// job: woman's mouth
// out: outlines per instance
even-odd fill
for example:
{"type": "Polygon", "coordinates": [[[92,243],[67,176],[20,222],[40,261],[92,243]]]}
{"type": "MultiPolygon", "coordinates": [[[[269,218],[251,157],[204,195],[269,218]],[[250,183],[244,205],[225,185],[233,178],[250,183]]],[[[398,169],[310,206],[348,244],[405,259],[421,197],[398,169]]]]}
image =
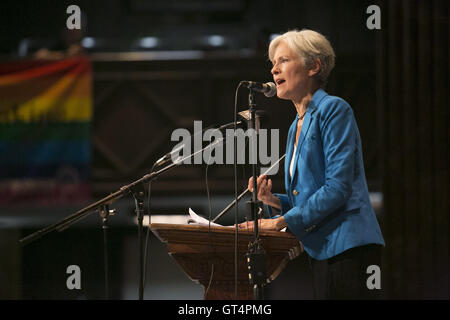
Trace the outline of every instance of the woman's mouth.
{"type": "Polygon", "coordinates": [[[286,81],[283,79],[277,79],[276,82],[277,87],[278,86],[284,83],[286,81]]]}

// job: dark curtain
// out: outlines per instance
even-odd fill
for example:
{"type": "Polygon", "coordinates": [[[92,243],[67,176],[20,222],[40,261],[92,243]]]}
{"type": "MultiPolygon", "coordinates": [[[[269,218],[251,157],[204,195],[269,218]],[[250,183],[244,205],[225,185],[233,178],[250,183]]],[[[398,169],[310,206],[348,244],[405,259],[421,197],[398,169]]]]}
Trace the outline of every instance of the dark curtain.
{"type": "Polygon", "coordinates": [[[449,67],[449,2],[445,0],[415,1],[386,1],[382,5],[382,28],[379,32],[378,72],[378,97],[381,125],[379,129],[379,137],[383,152],[381,156],[384,200],[382,227],[387,245],[383,257],[382,276],[386,299],[441,299],[450,297],[450,292],[448,179],[449,159],[448,153],[449,67]]]}

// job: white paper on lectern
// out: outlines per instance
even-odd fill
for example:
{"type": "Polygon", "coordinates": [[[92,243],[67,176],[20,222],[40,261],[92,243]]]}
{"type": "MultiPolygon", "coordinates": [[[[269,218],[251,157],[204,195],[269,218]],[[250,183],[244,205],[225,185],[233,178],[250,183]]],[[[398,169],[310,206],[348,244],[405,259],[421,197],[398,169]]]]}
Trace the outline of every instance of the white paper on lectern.
{"type": "MultiPolygon", "coordinates": [[[[209,221],[206,219],[198,215],[190,208],[189,207],[189,212],[190,218],[188,222],[188,223],[191,222],[196,223],[202,225],[209,225],[209,221]]],[[[219,224],[211,222],[210,225],[213,226],[222,226],[219,224]]]]}

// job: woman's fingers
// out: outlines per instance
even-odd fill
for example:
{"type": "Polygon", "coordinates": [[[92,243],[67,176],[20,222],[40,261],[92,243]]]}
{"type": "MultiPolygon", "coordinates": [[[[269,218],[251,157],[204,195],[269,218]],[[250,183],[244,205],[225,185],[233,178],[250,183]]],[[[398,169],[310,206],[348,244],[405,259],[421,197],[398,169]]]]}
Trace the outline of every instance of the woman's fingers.
{"type": "Polygon", "coordinates": [[[261,175],[263,176],[259,176],[257,179],[257,186],[259,189],[261,185],[266,183],[267,182],[266,178],[267,180],[267,176],[265,175],[261,175]]]}
{"type": "MultiPolygon", "coordinates": [[[[271,179],[267,179],[267,175],[262,175],[257,178],[258,197],[266,195],[268,191],[270,193],[272,185],[272,183],[271,179]]],[[[248,190],[253,193],[253,177],[250,177],[248,183],[248,190]]]]}
{"type": "Polygon", "coordinates": [[[258,188],[258,197],[262,196],[266,193],[267,181],[268,180],[263,180],[259,183],[258,188]]]}

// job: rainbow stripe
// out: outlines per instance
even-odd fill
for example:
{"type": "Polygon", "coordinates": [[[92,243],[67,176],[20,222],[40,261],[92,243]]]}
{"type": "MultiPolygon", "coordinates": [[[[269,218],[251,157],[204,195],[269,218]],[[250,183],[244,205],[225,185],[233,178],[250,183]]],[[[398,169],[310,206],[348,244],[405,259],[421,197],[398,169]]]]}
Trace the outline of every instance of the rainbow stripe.
{"type": "Polygon", "coordinates": [[[89,199],[88,184],[91,155],[91,148],[92,90],[92,70],[90,61],[85,57],[78,57],[57,61],[22,61],[0,64],[0,203],[6,204],[26,202],[52,203],[85,201],[89,199]],[[61,190],[71,190],[70,196],[61,190]]]}

